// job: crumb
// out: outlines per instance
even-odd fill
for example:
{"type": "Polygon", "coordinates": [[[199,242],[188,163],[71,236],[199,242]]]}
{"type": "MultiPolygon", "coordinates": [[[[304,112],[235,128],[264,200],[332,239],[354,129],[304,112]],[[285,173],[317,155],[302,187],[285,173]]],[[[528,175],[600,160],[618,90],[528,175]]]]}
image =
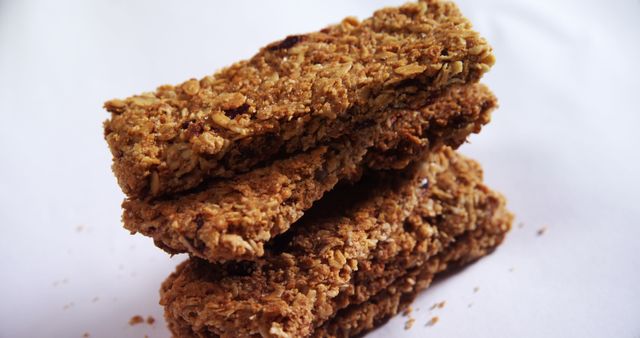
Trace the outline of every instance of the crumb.
{"type": "Polygon", "coordinates": [[[446,304],[446,301],[440,301],[442,302],[435,303],[431,306],[429,310],[432,311],[438,308],[438,309],[442,309],[446,304]]]}
{"type": "Polygon", "coordinates": [[[473,306],[473,303],[469,303],[467,307],[470,308],[473,306]]]}
{"type": "Polygon", "coordinates": [[[410,306],[409,306],[403,311],[402,315],[406,317],[407,316],[411,314],[413,310],[414,309],[410,306]]]}
{"type": "Polygon", "coordinates": [[[131,325],[131,326],[139,324],[144,323],[144,319],[142,316],[138,315],[135,315],[131,317],[129,321],[129,325],[131,325]]]}
{"type": "Polygon", "coordinates": [[[91,335],[87,332],[86,332],[81,336],[84,338],[89,338],[90,336],[91,335]]]}
{"type": "Polygon", "coordinates": [[[537,231],[537,235],[540,236],[541,236],[546,233],[547,228],[548,227],[544,226],[542,227],[537,231]]]}
{"type": "Polygon", "coordinates": [[[429,321],[430,322],[427,322],[426,326],[433,326],[439,321],[439,317],[437,316],[432,317],[429,321]]]}
{"type": "Polygon", "coordinates": [[[148,316],[146,320],[147,324],[149,325],[153,325],[155,322],[155,318],[152,316],[148,316]]]}
{"type": "Polygon", "coordinates": [[[515,269],[516,268],[513,267],[509,268],[509,272],[513,272],[515,269]]]}
{"type": "Polygon", "coordinates": [[[479,291],[479,287],[474,287],[473,292],[476,293],[479,291]]]}
{"type": "Polygon", "coordinates": [[[75,231],[79,233],[83,231],[84,230],[84,226],[82,225],[78,225],[75,229],[75,231]]]}
{"type": "Polygon", "coordinates": [[[67,304],[66,303],[63,307],[63,310],[66,310],[74,306],[74,304],[75,303],[71,302],[67,304]]]}
{"type": "Polygon", "coordinates": [[[95,303],[99,301],[99,297],[95,297],[92,299],[92,303],[95,303]]]}
{"type": "Polygon", "coordinates": [[[406,322],[404,328],[406,329],[404,330],[408,330],[411,329],[415,321],[415,319],[413,318],[409,318],[406,322]]]}
{"type": "Polygon", "coordinates": [[[524,228],[525,224],[523,222],[519,222],[518,224],[518,228],[524,228]]]}
{"type": "Polygon", "coordinates": [[[68,284],[69,280],[66,278],[65,278],[61,280],[57,280],[53,282],[52,283],[53,286],[56,287],[63,284],[68,284]]]}

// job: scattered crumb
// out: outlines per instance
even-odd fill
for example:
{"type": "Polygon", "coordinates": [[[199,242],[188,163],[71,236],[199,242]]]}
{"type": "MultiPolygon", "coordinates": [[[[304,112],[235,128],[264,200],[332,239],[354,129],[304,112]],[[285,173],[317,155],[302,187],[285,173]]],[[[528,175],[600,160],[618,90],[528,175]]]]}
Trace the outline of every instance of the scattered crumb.
{"type": "Polygon", "coordinates": [[[87,332],[85,332],[82,337],[85,338],[89,338],[90,336],[91,335],[87,332]]]}
{"type": "Polygon", "coordinates": [[[144,319],[142,316],[138,315],[134,315],[134,316],[130,318],[129,323],[131,326],[139,324],[144,323],[144,319]]]}
{"type": "Polygon", "coordinates": [[[149,325],[153,325],[155,322],[155,318],[152,316],[148,316],[146,320],[147,324],[149,325]]]}
{"type": "Polygon", "coordinates": [[[476,293],[479,291],[479,287],[474,287],[473,292],[476,293]]]}
{"type": "Polygon", "coordinates": [[[82,225],[78,225],[75,229],[75,231],[79,233],[83,231],[84,230],[84,226],[82,225]]]}
{"type": "Polygon", "coordinates": [[[402,315],[406,317],[407,316],[411,314],[413,310],[412,306],[408,306],[402,313],[402,315]]]}
{"type": "Polygon", "coordinates": [[[473,306],[473,303],[469,303],[467,307],[470,308],[473,306]]]}
{"type": "Polygon", "coordinates": [[[446,301],[440,301],[442,302],[435,303],[431,306],[429,310],[432,311],[436,309],[441,309],[446,305],[446,301]]]}
{"type": "Polygon", "coordinates": [[[55,281],[51,284],[55,287],[56,287],[63,284],[68,284],[69,280],[66,278],[63,279],[58,281],[55,281]]]}
{"type": "Polygon", "coordinates": [[[426,326],[433,326],[439,321],[439,317],[437,316],[432,317],[427,323],[426,326]]]}
{"type": "Polygon", "coordinates": [[[512,268],[509,268],[509,272],[514,272],[515,268],[514,267],[510,267],[512,268]]]}
{"type": "Polygon", "coordinates": [[[95,297],[92,299],[92,303],[95,303],[99,301],[99,297],[95,297]]]}
{"type": "Polygon", "coordinates": [[[524,228],[525,224],[523,222],[519,222],[518,224],[518,228],[524,228]]]}
{"type": "Polygon", "coordinates": [[[407,330],[411,329],[415,321],[415,319],[414,318],[410,318],[406,321],[404,329],[407,330]]]}
{"type": "Polygon", "coordinates": [[[63,307],[63,310],[66,310],[74,306],[74,304],[75,303],[71,302],[67,304],[66,303],[63,307]]]}
{"type": "Polygon", "coordinates": [[[545,226],[541,227],[537,232],[538,237],[539,236],[542,236],[547,231],[547,227],[545,226]]]}

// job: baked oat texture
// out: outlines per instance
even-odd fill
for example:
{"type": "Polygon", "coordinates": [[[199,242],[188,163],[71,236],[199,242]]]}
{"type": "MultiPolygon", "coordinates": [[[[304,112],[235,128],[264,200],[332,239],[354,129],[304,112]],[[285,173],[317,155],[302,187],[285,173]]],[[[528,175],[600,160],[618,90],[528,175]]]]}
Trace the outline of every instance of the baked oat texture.
{"type": "Polygon", "coordinates": [[[229,179],[221,180],[197,192],[163,200],[147,200],[129,199],[124,202],[123,222],[128,230],[152,237],[157,245],[171,253],[186,252],[213,262],[240,259],[251,260],[264,255],[264,244],[277,235],[284,232],[316,201],[342,181],[357,179],[364,167],[379,169],[400,169],[445,144],[456,147],[464,141],[470,133],[479,131],[481,126],[489,122],[491,112],[497,105],[495,97],[485,85],[476,84],[453,88],[446,94],[420,110],[395,110],[388,120],[367,126],[317,149],[295,155],[267,166],[229,179]]]}
{"type": "MultiPolygon", "coordinates": [[[[449,247],[434,257],[430,258],[422,265],[409,271],[384,290],[362,303],[351,305],[341,310],[337,314],[314,331],[312,337],[350,337],[359,336],[379,326],[408,307],[420,291],[426,289],[439,274],[452,272],[492,252],[504,239],[507,229],[499,222],[492,222],[488,223],[480,223],[477,228],[461,236],[449,247]]],[[[508,216],[502,213],[501,217],[506,221],[508,216]]]]}
{"type": "MultiPolygon", "coordinates": [[[[413,300],[419,292],[427,288],[434,278],[440,273],[455,270],[488,254],[503,241],[506,232],[500,224],[479,224],[475,230],[457,239],[452,246],[436,256],[427,260],[425,264],[409,271],[404,275],[396,280],[387,288],[364,302],[350,305],[339,311],[331,318],[313,331],[311,337],[357,337],[383,324],[389,319],[405,309],[413,300]]],[[[215,334],[195,332],[189,322],[179,318],[167,317],[167,323],[175,337],[215,337],[215,334]]]]}
{"type": "Polygon", "coordinates": [[[361,22],[352,17],[318,32],[292,36],[263,48],[249,60],[242,61],[200,80],[192,79],[176,86],[165,85],[152,92],[106,102],[105,107],[112,115],[104,124],[105,137],[113,155],[113,170],[123,191],[130,197],[156,197],[191,189],[212,177],[229,177],[245,172],[268,159],[307,150],[349,133],[360,124],[373,120],[387,120],[384,115],[393,112],[388,108],[417,109],[427,99],[434,98],[451,85],[475,82],[495,63],[491,47],[473,29],[452,2],[433,0],[422,0],[401,7],[378,10],[372,17],[361,22]]]}
{"type": "Polygon", "coordinates": [[[184,263],[164,283],[161,292],[161,302],[165,307],[165,315],[175,336],[220,337],[245,336],[286,337],[308,336],[327,323],[327,332],[332,332],[330,321],[340,310],[363,304],[412,273],[445,256],[454,243],[462,242],[481,227],[503,235],[510,227],[512,217],[504,208],[504,199],[481,184],[481,171],[478,165],[446,148],[439,153],[431,154],[426,164],[411,166],[400,174],[377,173],[375,178],[369,178],[346,191],[334,191],[326,197],[290,231],[272,241],[264,256],[254,262],[231,262],[223,264],[213,264],[194,258],[184,263]],[[335,206],[346,206],[345,212],[335,206]]]}

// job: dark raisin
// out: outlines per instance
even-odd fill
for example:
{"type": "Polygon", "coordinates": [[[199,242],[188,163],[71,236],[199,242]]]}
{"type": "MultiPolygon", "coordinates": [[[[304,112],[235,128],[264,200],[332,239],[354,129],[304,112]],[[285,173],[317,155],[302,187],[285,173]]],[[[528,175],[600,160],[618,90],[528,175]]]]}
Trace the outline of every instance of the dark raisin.
{"type": "Polygon", "coordinates": [[[205,221],[203,216],[199,214],[195,217],[196,229],[194,238],[192,242],[193,247],[200,251],[202,251],[205,247],[206,246],[204,242],[198,237],[198,233],[204,224],[204,220],[205,221]]]}
{"type": "Polygon", "coordinates": [[[239,107],[223,111],[228,118],[233,119],[238,115],[246,113],[249,109],[250,106],[246,103],[245,103],[240,106],[239,107]]]}
{"type": "Polygon", "coordinates": [[[195,217],[195,221],[197,229],[198,231],[204,224],[204,217],[200,214],[195,217]]]}
{"type": "Polygon", "coordinates": [[[279,43],[271,46],[268,49],[272,51],[291,48],[301,41],[302,41],[304,36],[298,35],[292,35],[287,37],[279,43]]]}
{"type": "Polygon", "coordinates": [[[323,181],[328,175],[328,171],[323,167],[321,168],[319,168],[315,171],[314,176],[315,180],[319,181],[323,181]]]}
{"type": "Polygon", "coordinates": [[[230,262],[226,267],[228,274],[232,276],[248,276],[253,273],[256,267],[254,262],[246,261],[242,261],[238,262],[230,262]]]}
{"type": "Polygon", "coordinates": [[[465,127],[468,122],[466,117],[464,115],[460,114],[451,119],[451,125],[456,129],[460,129],[464,127],[465,127]]]}

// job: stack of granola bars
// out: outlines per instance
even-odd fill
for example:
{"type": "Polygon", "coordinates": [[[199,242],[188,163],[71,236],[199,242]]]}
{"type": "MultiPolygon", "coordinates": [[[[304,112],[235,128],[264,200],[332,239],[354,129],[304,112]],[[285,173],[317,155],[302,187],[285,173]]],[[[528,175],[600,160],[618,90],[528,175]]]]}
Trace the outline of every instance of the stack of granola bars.
{"type": "Polygon", "coordinates": [[[421,1],[396,8],[384,8],[362,22],[352,17],[314,33],[290,36],[263,48],[249,60],[241,61],[210,76],[104,104],[112,116],[105,124],[105,134],[114,158],[113,170],[125,194],[123,222],[129,231],[152,237],[157,246],[170,253],[187,253],[191,256],[161,286],[161,300],[170,329],[176,337],[255,337],[354,336],[366,332],[398,312],[439,273],[477,259],[499,245],[513,220],[502,197],[482,184],[481,166],[453,151],[488,122],[497,102],[490,90],[477,82],[494,63],[491,47],[472,28],[453,3],[434,0],[421,1]]]}

